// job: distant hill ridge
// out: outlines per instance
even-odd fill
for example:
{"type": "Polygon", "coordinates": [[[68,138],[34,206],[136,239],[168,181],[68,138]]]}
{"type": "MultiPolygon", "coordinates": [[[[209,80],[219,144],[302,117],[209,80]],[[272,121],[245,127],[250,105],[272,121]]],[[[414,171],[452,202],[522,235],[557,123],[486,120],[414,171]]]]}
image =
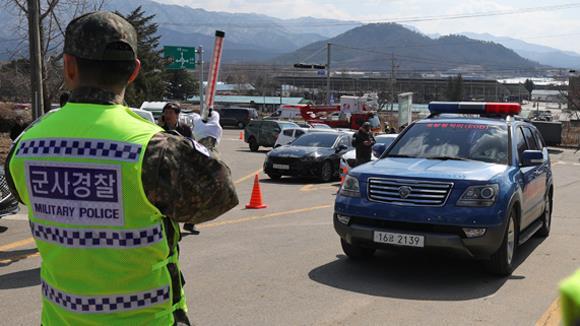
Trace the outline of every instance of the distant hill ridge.
{"type": "Polygon", "coordinates": [[[394,56],[399,69],[403,71],[410,70],[440,70],[453,69],[459,67],[468,67],[492,70],[513,69],[519,69],[526,70],[541,67],[538,63],[523,58],[513,51],[497,43],[476,40],[460,35],[449,35],[434,39],[415,31],[410,30],[398,24],[386,23],[388,24],[370,24],[355,28],[328,40],[315,42],[274,60],[278,63],[287,63],[298,62],[309,57],[312,62],[325,62],[325,52],[310,56],[329,42],[332,44],[332,62],[335,68],[353,68],[383,70],[390,69],[390,58],[394,56]]]}

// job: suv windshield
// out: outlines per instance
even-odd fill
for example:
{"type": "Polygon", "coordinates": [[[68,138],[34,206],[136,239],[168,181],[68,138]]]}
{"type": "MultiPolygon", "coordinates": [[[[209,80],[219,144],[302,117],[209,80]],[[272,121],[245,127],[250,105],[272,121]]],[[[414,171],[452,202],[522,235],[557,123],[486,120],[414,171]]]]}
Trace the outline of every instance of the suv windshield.
{"type": "Polygon", "coordinates": [[[386,157],[406,157],[448,160],[474,160],[492,163],[503,164],[508,164],[508,136],[507,127],[483,124],[469,123],[421,123],[413,125],[392,148],[388,153],[386,157]]]}
{"type": "Polygon", "coordinates": [[[328,148],[332,147],[336,140],[338,136],[337,134],[331,134],[316,133],[312,134],[306,134],[296,139],[292,144],[292,146],[297,146],[318,147],[324,147],[328,148]]]}

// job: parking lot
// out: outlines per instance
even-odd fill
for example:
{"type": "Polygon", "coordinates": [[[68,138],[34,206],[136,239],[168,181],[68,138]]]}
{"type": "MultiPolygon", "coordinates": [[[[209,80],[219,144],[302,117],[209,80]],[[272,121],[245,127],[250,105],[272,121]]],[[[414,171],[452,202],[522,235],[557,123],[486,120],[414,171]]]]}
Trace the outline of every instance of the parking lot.
{"type": "MultiPolygon", "coordinates": [[[[283,178],[273,182],[261,172],[267,148],[253,154],[239,137],[239,130],[225,130],[219,153],[231,168],[241,205],[218,219],[198,226],[201,235],[185,235],[181,243],[181,264],[185,278],[190,319],[199,325],[447,325],[530,325],[557,320],[557,283],[580,266],[580,200],[580,156],[572,150],[553,150],[552,161],[556,187],[551,237],[533,239],[520,248],[516,258],[518,266],[512,276],[505,278],[494,277],[485,272],[480,263],[437,254],[414,251],[381,252],[368,262],[354,262],[346,259],[332,225],[333,200],[339,183],[319,183],[312,180],[283,178]],[[256,172],[260,173],[261,189],[268,208],[259,210],[246,210],[256,172]]],[[[39,325],[40,316],[39,257],[34,247],[25,215],[20,214],[0,219],[0,325],[39,325]]]]}

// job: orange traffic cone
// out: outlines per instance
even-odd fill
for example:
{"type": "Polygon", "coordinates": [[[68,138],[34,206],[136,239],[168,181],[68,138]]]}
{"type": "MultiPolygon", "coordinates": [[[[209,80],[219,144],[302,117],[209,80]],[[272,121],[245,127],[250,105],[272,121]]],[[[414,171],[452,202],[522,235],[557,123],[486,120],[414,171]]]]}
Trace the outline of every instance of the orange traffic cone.
{"type": "Polygon", "coordinates": [[[244,135],[243,131],[240,131],[239,141],[240,140],[244,140],[244,135]]]}
{"type": "Polygon", "coordinates": [[[268,206],[263,204],[261,189],[260,188],[258,174],[256,174],[255,177],[254,184],[250,201],[250,203],[246,205],[247,210],[248,209],[260,209],[265,208],[268,206]]]}

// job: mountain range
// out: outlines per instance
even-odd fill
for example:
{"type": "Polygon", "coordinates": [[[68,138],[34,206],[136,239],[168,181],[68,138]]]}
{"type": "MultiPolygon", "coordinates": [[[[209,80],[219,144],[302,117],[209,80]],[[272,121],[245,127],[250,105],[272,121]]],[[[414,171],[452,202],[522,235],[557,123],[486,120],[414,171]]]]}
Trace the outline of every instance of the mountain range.
{"type": "Polygon", "coordinates": [[[511,50],[497,43],[475,40],[459,35],[453,35],[445,36],[434,39],[400,25],[391,23],[387,24],[369,24],[355,28],[328,40],[315,42],[277,59],[277,63],[286,63],[301,62],[306,60],[319,63],[325,62],[326,51],[319,51],[331,42],[332,64],[335,69],[345,69],[353,67],[375,71],[390,71],[393,59],[398,71],[404,72],[457,70],[479,72],[483,70],[499,71],[512,70],[528,71],[538,68],[540,64],[523,58],[511,50]]]}
{"type": "Polygon", "coordinates": [[[224,45],[224,61],[252,61],[257,62],[269,59],[294,50],[308,44],[334,36],[361,24],[360,23],[314,18],[310,17],[284,20],[259,14],[212,12],[201,9],[196,9],[185,6],[163,4],[149,0],[118,0],[107,2],[105,9],[128,13],[140,5],[147,14],[156,14],[155,20],[160,26],[161,43],[168,45],[185,45],[196,46],[201,45],[210,51],[213,46],[213,35],[216,29],[223,30],[226,34],[226,41],[224,45]],[[306,27],[313,24],[312,28],[306,27]]]}
{"type": "MultiPolygon", "coordinates": [[[[281,19],[259,14],[215,12],[183,6],[165,4],[151,0],[108,0],[103,9],[117,11],[126,14],[140,6],[149,15],[155,15],[155,22],[159,24],[159,31],[162,45],[203,46],[208,54],[212,49],[215,29],[225,30],[224,61],[242,63],[277,63],[290,64],[307,59],[315,63],[325,63],[325,54],[322,50],[328,41],[333,43],[333,64],[338,68],[348,68],[382,70],[389,69],[393,54],[399,69],[425,70],[466,68],[471,69],[502,69],[513,68],[530,69],[544,65],[575,68],[580,64],[580,55],[507,38],[499,38],[485,34],[452,35],[433,38],[422,34],[412,27],[393,24],[378,24],[364,25],[356,21],[346,21],[308,17],[292,19],[281,19]]],[[[16,55],[27,56],[27,48],[23,42],[15,37],[15,27],[19,24],[26,27],[17,13],[2,9],[0,13],[0,61],[9,59],[8,53],[19,48],[23,50],[16,55]]]]}
{"type": "Polygon", "coordinates": [[[465,32],[461,34],[473,39],[493,42],[504,45],[504,46],[513,50],[521,56],[548,66],[580,69],[580,54],[573,52],[561,50],[546,46],[529,43],[524,41],[508,37],[500,37],[485,33],[483,34],[465,32]]]}

